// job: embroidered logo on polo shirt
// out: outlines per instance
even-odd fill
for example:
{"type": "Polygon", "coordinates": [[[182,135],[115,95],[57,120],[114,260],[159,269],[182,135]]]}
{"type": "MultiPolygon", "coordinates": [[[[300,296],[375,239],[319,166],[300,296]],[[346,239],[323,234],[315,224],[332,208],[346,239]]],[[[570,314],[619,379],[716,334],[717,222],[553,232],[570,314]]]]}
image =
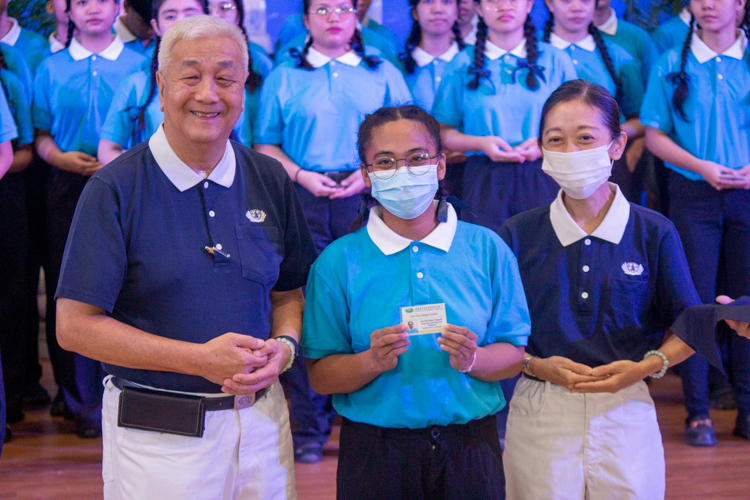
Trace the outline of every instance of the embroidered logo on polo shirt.
{"type": "Polygon", "coordinates": [[[256,209],[246,211],[246,217],[251,221],[256,223],[260,223],[265,222],[266,214],[263,210],[256,209]]]}
{"type": "Polygon", "coordinates": [[[644,269],[642,265],[632,262],[626,262],[621,265],[622,269],[626,275],[634,276],[638,276],[642,275],[644,269]]]}

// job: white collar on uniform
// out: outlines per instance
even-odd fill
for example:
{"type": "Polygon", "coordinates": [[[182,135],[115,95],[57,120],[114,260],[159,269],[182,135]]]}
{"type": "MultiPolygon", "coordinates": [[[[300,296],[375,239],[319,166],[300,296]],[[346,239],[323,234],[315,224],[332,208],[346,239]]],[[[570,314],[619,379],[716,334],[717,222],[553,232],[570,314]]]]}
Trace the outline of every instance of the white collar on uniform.
{"type": "Polygon", "coordinates": [[[52,33],[49,37],[48,39],[50,46],[50,50],[53,54],[58,52],[64,49],[65,45],[59,41],[56,37],[56,33],[52,33]]]}
{"type": "Polygon", "coordinates": [[[8,19],[11,24],[11,27],[9,31],[0,41],[1,42],[11,46],[14,46],[18,39],[21,33],[21,28],[19,24],[15,18],[9,17],[8,19]]]}
{"type": "Polygon", "coordinates": [[[426,52],[425,50],[418,46],[412,51],[411,55],[419,67],[423,67],[431,63],[437,58],[446,62],[450,62],[459,51],[458,44],[454,41],[448,50],[442,54],[436,57],[426,52]]]}
{"type": "Polygon", "coordinates": [[[463,38],[464,43],[468,45],[475,45],[476,43],[476,39],[477,29],[475,25],[470,32],[464,37],[463,38]]]}
{"type": "Polygon", "coordinates": [[[602,25],[597,27],[598,30],[608,35],[612,36],[616,35],[618,24],[618,19],[616,13],[614,9],[610,8],[610,16],[602,25]]]}
{"type": "Polygon", "coordinates": [[[133,41],[137,39],[137,36],[130,31],[121,20],[122,19],[118,16],[113,26],[115,33],[122,39],[124,43],[128,43],[133,41]]]}
{"type": "Polygon", "coordinates": [[[702,64],[720,55],[733,58],[739,60],[743,58],[747,45],[747,39],[744,30],[736,29],[737,37],[734,43],[721,54],[716,53],[703,42],[697,33],[693,33],[691,41],[691,51],[701,65],[702,64]]]}
{"type": "Polygon", "coordinates": [[[496,60],[509,53],[519,58],[524,59],[527,57],[526,45],[526,41],[524,37],[518,45],[511,50],[507,51],[497,46],[488,39],[485,43],[484,55],[492,61],[496,60]]]}
{"type": "MultiPolygon", "coordinates": [[[[382,219],[382,207],[376,206],[371,209],[367,225],[367,232],[374,244],[386,255],[391,255],[401,251],[409,246],[412,241],[396,233],[385,224],[382,219]]],[[[453,206],[449,203],[447,222],[438,224],[436,228],[420,242],[448,253],[457,229],[457,215],[453,206]]],[[[432,209],[437,209],[438,201],[433,201],[432,209]]]]}
{"type": "Polygon", "coordinates": [[[682,9],[678,15],[681,20],[688,26],[690,25],[691,13],[687,6],[686,7],[682,9]]]}
{"type": "Polygon", "coordinates": [[[235,176],[236,168],[236,160],[234,151],[229,141],[227,141],[225,152],[221,159],[216,166],[206,178],[194,171],[178,157],[169,144],[163,129],[163,122],[149,140],[149,147],[158,165],[175,187],[182,192],[191,188],[207,179],[226,188],[231,187],[235,176]]]}
{"type": "Polygon", "coordinates": [[[550,38],[550,44],[556,48],[563,50],[567,49],[570,45],[574,45],[582,49],[593,53],[596,49],[596,43],[592,35],[590,34],[578,42],[573,44],[563,39],[554,33],[551,33],[550,38]]]}
{"type": "MultiPolygon", "coordinates": [[[[113,40],[107,48],[95,55],[111,61],[116,61],[124,49],[124,44],[122,40],[119,36],[115,36],[113,40]]],[[[95,54],[82,46],[80,42],[74,37],[71,41],[70,45],[68,49],[72,58],[76,61],[83,60],[95,54]]]]}
{"type": "MultiPolygon", "coordinates": [[[[590,236],[604,240],[614,244],[619,244],[622,238],[628,222],[630,213],[630,205],[616,184],[608,183],[616,196],[602,222],[590,236]]],[[[572,218],[565,207],[562,196],[563,191],[561,189],[557,197],[550,206],[550,219],[553,229],[561,244],[566,247],[580,240],[589,236],[572,218]]]]}
{"type": "Polygon", "coordinates": [[[362,30],[362,27],[368,27],[370,23],[371,19],[366,15],[365,15],[363,20],[361,21],[359,26],[358,29],[362,30]]]}
{"type": "MultiPolygon", "coordinates": [[[[313,68],[319,68],[329,63],[334,58],[332,58],[321,53],[311,46],[306,57],[307,60],[313,68]]],[[[349,50],[348,52],[336,58],[335,60],[344,64],[354,67],[359,65],[362,59],[355,51],[349,50]]]]}

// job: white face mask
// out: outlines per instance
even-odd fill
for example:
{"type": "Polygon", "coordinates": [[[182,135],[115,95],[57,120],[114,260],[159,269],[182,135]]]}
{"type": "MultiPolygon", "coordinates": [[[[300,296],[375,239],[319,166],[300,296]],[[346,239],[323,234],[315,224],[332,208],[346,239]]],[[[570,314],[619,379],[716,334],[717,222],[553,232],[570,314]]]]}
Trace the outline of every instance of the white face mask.
{"type": "Polygon", "coordinates": [[[554,152],[543,149],[544,156],[542,169],[556,181],[567,195],[575,199],[585,199],[595,192],[599,187],[607,181],[611,174],[613,163],[607,151],[614,141],[608,145],[597,148],[567,153],[563,152],[554,152]]]}

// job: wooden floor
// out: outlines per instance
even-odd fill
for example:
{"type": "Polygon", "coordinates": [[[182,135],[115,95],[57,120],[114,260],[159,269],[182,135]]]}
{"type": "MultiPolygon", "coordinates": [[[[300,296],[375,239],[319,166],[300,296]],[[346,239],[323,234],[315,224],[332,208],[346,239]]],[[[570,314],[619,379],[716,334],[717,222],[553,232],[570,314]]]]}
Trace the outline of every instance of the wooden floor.
{"type": "MultiPolygon", "coordinates": [[[[101,440],[82,440],[75,436],[73,423],[50,417],[47,409],[28,411],[26,421],[13,425],[14,440],[5,446],[0,464],[0,499],[37,499],[76,500],[101,498],[101,440]]],[[[651,391],[656,403],[666,452],[667,474],[667,499],[750,499],[750,442],[732,436],[735,415],[734,411],[714,411],[711,416],[714,420],[719,442],[716,448],[701,449],[687,447],[682,442],[684,412],[679,378],[670,375],[652,384],[651,391]]],[[[296,469],[297,488],[300,500],[321,500],[335,498],[335,479],[339,429],[335,429],[332,439],[326,447],[323,461],[317,464],[298,465],[296,469]]],[[[44,383],[51,390],[51,381],[45,378],[44,383]]],[[[45,363],[45,373],[49,373],[49,365],[45,363]]]]}

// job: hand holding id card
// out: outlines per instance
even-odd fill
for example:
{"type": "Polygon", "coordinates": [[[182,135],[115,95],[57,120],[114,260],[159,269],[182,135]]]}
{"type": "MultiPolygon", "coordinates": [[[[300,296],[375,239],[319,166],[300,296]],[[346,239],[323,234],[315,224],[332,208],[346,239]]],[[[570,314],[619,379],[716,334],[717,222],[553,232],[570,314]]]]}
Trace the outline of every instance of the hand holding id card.
{"type": "Polygon", "coordinates": [[[407,325],[407,329],[406,333],[410,335],[417,335],[441,333],[447,322],[445,303],[434,304],[415,306],[409,306],[400,308],[401,312],[401,319],[402,323],[407,325]]]}

